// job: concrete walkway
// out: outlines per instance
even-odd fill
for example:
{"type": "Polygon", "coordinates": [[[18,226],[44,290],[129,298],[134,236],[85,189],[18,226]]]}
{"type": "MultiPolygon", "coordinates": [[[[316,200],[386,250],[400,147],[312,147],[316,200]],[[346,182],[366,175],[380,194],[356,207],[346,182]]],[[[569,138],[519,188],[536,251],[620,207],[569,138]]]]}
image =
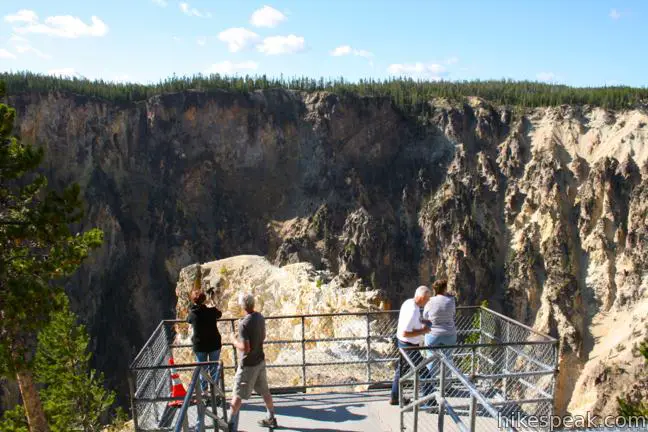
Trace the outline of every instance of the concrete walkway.
{"type": "MultiPolygon", "coordinates": [[[[318,393],[273,395],[279,428],[275,430],[288,431],[311,432],[400,432],[400,416],[398,407],[389,405],[389,390],[375,390],[362,392],[318,393]]],[[[263,400],[255,395],[243,405],[239,419],[239,432],[250,432],[267,430],[256,423],[267,415],[263,400]]],[[[439,418],[436,411],[426,412],[422,410],[419,414],[419,431],[430,432],[437,430],[439,418]]],[[[477,416],[476,423],[476,431],[499,431],[496,420],[487,416],[477,416]]],[[[166,420],[148,430],[160,430],[156,427],[168,427],[177,422],[178,409],[167,410],[166,420]]],[[[188,413],[188,425],[196,426],[197,412],[196,406],[190,406],[188,413]]],[[[448,431],[459,430],[449,416],[445,416],[444,429],[448,431]]],[[[409,412],[404,418],[406,430],[412,430],[413,413],[409,412]]],[[[450,403],[467,405],[468,399],[450,399],[450,403]]],[[[214,430],[213,422],[206,417],[207,430],[214,430]]],[[[222,412],[219,407],[218,413],[219,417],[222,412]]]]}
{"type": "MultiPolygon", "coordinates": [[[[398,407],[388,405],[389,394],[387,390],[359,393],[334,393],[275,395],[274,400],[279,428],[276,430],[289,431],[312,432],[390,432],[399,430],[398,407]]],[[[239,425],[239,432],[263,431],[267,429],[257,426],[257,421],[263,418],[267,415],[262,398],[254,397],[245,404],[240,414],[239,425]]]]}

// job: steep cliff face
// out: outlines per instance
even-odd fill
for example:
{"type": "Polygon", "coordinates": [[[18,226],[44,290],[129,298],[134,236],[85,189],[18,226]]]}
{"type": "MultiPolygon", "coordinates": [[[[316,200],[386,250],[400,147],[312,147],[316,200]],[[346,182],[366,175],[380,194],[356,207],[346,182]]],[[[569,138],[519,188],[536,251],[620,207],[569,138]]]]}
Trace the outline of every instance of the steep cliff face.
{"type": "Polygon", "coordinates": [[[68,286],[76,308],[91,327],[98,363],[125,395],[123,376],[127,363],[160,319],[174,314],[174,287],[181,267],[240,254],[264,255],[278,267],[305,261],[336,276],[336,286],[382,290],[394,303],[409,295],[416,285],[437,277],[448,277],[461,302],[471,305],[483,299],[517,319],[561,338],[557,407],[560,411],[585,409],[593,404],[608,410],[614,409],[614,395],[621,391],[641,392],[622,378],[631,370],[642,376],[631,344],[646,337],[645,322],[607,332],[606,324],[642,311],[648,301],[647,247],[648,241],[648,115],[641,111],[613,112],[591,107],[561,107],[519,112],[492,106],[476,97],[459,104],[437,99],[426,105],[426,114],[415,118],[402,113],[386,99],[274,90],[249,94],[188,92],[155,97],[141,103],[122,105],[60,93],[11,95],[9,102],[18,109],[18,133],[24,141],[46,146],[46,171],[56,186],[72,180],[81,183],[89,207],[83,227],[98,226],[106,232],[106,243],[68,286]],[[592,402],[584,396],[593,383],[606,382],[607,390],[592,402]],[[619,352],[627,364],[616,369],[619,352]]]}

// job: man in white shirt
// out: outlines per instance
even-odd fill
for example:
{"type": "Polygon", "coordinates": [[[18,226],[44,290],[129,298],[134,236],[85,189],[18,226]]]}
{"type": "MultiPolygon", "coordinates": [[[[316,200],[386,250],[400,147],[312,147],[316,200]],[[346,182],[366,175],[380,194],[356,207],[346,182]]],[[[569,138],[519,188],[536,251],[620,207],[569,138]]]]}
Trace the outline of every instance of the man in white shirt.
{"type": "MultiPolygon", "coordinates": [[[[402,348],[420,346],[424,339],[424,335],[429,332],[429,328],[424,325],[422,321],[423,309],[431,296],[431,292],[429,288],[425,286],[419,286],[415,293],[414,298],[406,300],[401,307],[399,314],[399,318],[397,330],[397,347],[402,348]]],[[[396,369],[392,387],[390,405],[399,405],[399,380],[402,373],[407,373],[408,364],[399,360],[396,369]]],[[[423,360],[419,351],[412,351],[409,356],[415,364],[423,360]]]]}

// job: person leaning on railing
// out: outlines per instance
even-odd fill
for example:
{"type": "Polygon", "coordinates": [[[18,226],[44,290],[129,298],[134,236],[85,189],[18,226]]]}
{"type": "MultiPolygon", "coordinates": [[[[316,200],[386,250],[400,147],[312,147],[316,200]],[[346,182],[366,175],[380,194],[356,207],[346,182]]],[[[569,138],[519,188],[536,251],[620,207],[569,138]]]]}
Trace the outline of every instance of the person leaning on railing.
{"type": "MultiPolygon", "coordinates": [[[[447,293],[447,280],[444,279],[433,282],[432,289],[434,293],[425,306],[423,313],[423,317],[424,321],[430,330],[424,337],[425,347],[431,347],[445,345],[455,345],[457,341],[457,335],[455,323],[456,305],[456,298],[447,293]]],[[[439,361],[433,361],[427,365],[431,377],[436,375],[439,361]]],[[[427,354],[432,354],[430,349],[427,354]]],[[[432,400],[432,405],[437,401],[432,400]]]]}
{"type": "MultiPolygon", "coordinates": [[[[419,286],[416,291],[414,297],[405,301],[400,309],[399,316],[396,339],[398,348],[417,347],[421,345],[425,334],[429,333],[429,328],[422,322],[423,309],[431,296],[431,292],[429,288],[425,286],[419,286]]],[[[400,356],[396,366],[394,378],[392,385],[390,405],[399,405],[399,382],[401,373],[406,373],[409,367],[407,361],[401,361],[400,356]]],[[[420,352],[415,350],[409,352],[409,357],[415,365],[423,361],[422,357],[420,352]]],[[[409,403],[406,399],[405,404],[409,403]]]]}
{"type": "MultiPolygon", "coordinates": [[[[193,333],[192,338],[193,350],[196,356],[198,362],[202,362],[211,361],[215,362],[219,360],[222,343],[220,334],[217,327],[217,320],[222,317],[222,312],[215,307],[209,307],[205,306],[206,296],[202,291],[194,291],[191,295],[192,305],[187,320],[192,325],[193,333]]],[[[213,380],[217,380],[217,365],[213,364],[208,366],[208,372],[213,380]]],[[[202,392],[207,390],[208,384],[206,380],[200,375],[202,392]]]]}

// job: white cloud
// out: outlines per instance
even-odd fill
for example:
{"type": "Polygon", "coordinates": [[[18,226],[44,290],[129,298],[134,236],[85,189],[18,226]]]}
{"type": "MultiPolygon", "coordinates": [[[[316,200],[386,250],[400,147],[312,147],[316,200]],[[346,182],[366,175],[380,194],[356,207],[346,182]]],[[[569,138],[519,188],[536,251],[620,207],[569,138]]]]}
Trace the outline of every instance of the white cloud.
{"type": "Polygon", "coordinates": [[[72,77],[79,77],[79,74],[72,68],[60,68],[62,69],[57,69],[49,70],[47,74],[55,76],[72,77]]]}
{"type": "Polygon", "coordinates": [[[253,61],[248,61],[237,63],[233,63],[230,61],[224,61],[219,63],[211,65],[206,72],[208,74],[221,74],[225,75],[234,74],[243,71],[257,70],[258,64],[253,61]]]}
{"type": "Polygon", "coordinates": [[[9,39],[9,43],[18,54],[23,54],[30,53],[35,55],[42,59],[50,59],[51,55],[43,53],[43,52],[32,46],[26,38],[13,34],[9,39]]]}
{"type": "Polygon", "coordinates": [[[5,16],[5,21],[11,23],[19,22],[20,23],[35,23],[38,19],[38,18],[35,12],[31,10],[21,9],[17,13],[13,15],[9,15],[5,16]]]}
{"type": "Polygon", "coordinates": [[[440,80],[447,75],[447,69],[442,65],[434,63],[427,63],[417,62],[410,64],[391,64],[387,69],[388,73],[399,76],[409,76],[422,78],[426,78],[432,80],[440,80]]]}
{"type": "Polygon", "coordinates": [[[185,15],[198,17],[209,18],[211,17],[211,13],[207,12],[201,12],[197,9],[196,8],[192,8],[189,4],[185,2],[180,2],[179,5],[180,9],[185,15]]]}
{"type": "Polygon", "coordinates": [[[228,45],[229,52],[235,52],[240,51],[259,40],[259,35],[251,31],[244,28],[230,28],[219,33],[218,37],[220,41],[226,42],[228,45]]]}
{"type": "Polygon", "coordinates": [[[15,59],[16,57],[16,55],[5,49],[1,48],[0,49],[0,59],[15,59]]]}
{"type": "Polygon", "coordinates": [[[197,37],[196,43],[200,46],[205,46],[207,42],[207,38],[203,37],[199,37],[198,39],[197,37]]]}
{"type": "Polygon", "coordinates": [[[35,48],[30,45],[20,45],[15,48],[15,49],[19,54],[30,53],[31,53],[37,56],[42,59],[51,59],[51,55],[43,53],[43,52],[35,48]]]}
{"type": "Polygon", "coordinates": [[[613,20],[617,20],[621,17],[621,13],[616,9],[612,8],[609,14],[609,15],[613,20]]]}
{"type": "Polygon", "coordinates": [[[459,62],[459,58],[455,56],[454,56],[445,60],[445,63],[448,65],[453,65],[459,62]]]}
{"type": "Polygon", "coordinates": [[[268,55],[291,54],[305,50],[305,39],[300,36],[291,35],[285,36],[278,36],[266,37],[261,44],[257,46],[258,51],[262,52],[268,55]]]}
{"type": "Polygon", "coordinates": [[[168,4],[166,0],[151,0],[152,2],[158,6],[162,7],[166,7],[168,4]]]}
{"type": "Polygon", "coordinates": [[[554,82],[556,78],[555,74],[552,72],[541,72],[537,74],[536,73],[536,77],[539,81],[548,82],[554,82]]]}
{"type": "Polygon", "coordinates": [[[351,54],[352,50],[352,48],[348,45],[343,45],[345,46],[340,46],[334,49],[330,54],[333,56],[340,56],[347,55],[351,54]]]}
{"type": "Polygon", "coordinates": [[[28,33],[41,34],[66,38],[76,38],[84,36],[90,36],[97,37],[104,36],[108,31],[108,27],[102,20],[95,16],[91,16],[91,24],[86,24],[79,18],[68,15],[47,17],[44,22],[40,22],[38,17],[35,12],[28,10],[20,10],[16,14],[4,16],[5,21],[14,24],[13,30],[19,34],[24,34],[28,33]]]}
{"type": "Polygon", "coordinates": [[[250,19],[251,24],[256,27],[263,27],[274,28],[282,22],[286,20],[286,16],[281,12],[269,6],[265,5],[263,7],[253,12],[250,19]]]}
{"type": "Polygon", "coordinates": [[[374,54],[366,50],[362,50],[354,49],[348,45],[344,45],[336,48],[330,52],[330,55],[335,56],[339,56],[352,55],[361,57],[366,58],[372,58],[374,54]]]}
{"type": "Polygon", "coordinates": [[[9,39],[9,42],[14,43],[27,42],[27,39],[21,36],[15,35],[17,34],[12,34],[9,39]]]}

